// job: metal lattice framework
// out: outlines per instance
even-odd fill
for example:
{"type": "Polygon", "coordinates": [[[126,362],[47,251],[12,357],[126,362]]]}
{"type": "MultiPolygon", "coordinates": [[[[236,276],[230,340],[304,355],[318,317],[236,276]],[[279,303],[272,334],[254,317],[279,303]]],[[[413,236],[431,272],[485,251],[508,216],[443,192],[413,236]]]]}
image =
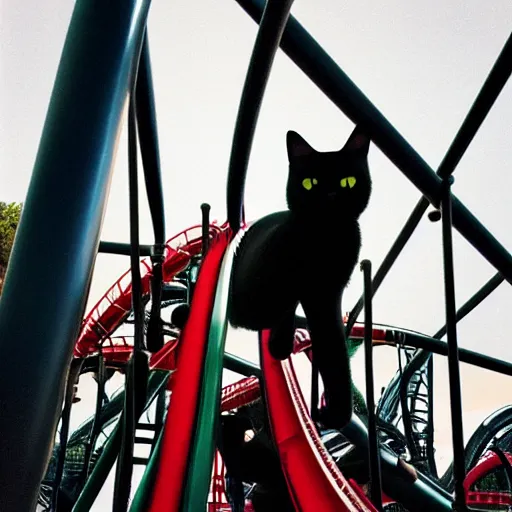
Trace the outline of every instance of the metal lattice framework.
{"type": "MultiPolygon", "coordinates": [[[[126,510],[134,447],[130,442],[145,393],[148,365],[143,332],[142,279],[139,266],[141,251],[138,232],[137,141],[138,136],[154,230],[154,243],[150,248],[152,308],[146,343],[156,351],[163,342],[159,322],[165,242],[164,208],[150,62],[146,28],[150,0],[113,0],[107,4],[93,0],[76,1],[61,59],[22,216],[5,282],[0,310],[0,374],[3,380],[0,389],[0,509],[4,512],[33,510],[61,409],[71,357],[82,320],[101,231],[117,137],[124,107],[129,98],[130,249],[135,329],[133,354],[128,366],[126,400],[122,427],[116,441],[120,443],[113,508],[126,510]],[[62,191],[78,191],[71,201],[61,202],[62,191]],[[115,27],[115,30],[99,30],[95,27],[115,27]]],[[[365,128],[374,143],[423,195],[362,297],[352,310],[348,324],[349,331],[365,304],[367,318],[370,314],[371,299],[430,204],[441,211],[445,270],[446,326],[452,409],[456,509],[464,510],[462,425],[451,238],[452,225],[498,271],[495,283],[504,280],[512,284],[512,256],[450,190],[452,174],[509,77],[512,69],[512,39],[509,38],[436,172],[420,156],[289,12],[293,0],[237,0],[238,4],[260,25],[241,98],[234,136],[227,186],[229,233],[233,237],[244,224],[243,205],[245,179],[256,122],[273,60],[279,47],[349,119],[365,128]]],[[[198,470],[197,457],[204,440],[213,433],[214,423],[206,413],[206,403],[215,408],[214,390],[220,391],[218,353],[223,351],[224,328],[216,328],[208,334],[208,348],[203,347],[206,364],[203,379],[211,379],[210,389],[201,383],[198,428],[192,440],[193,451],[182,503],[194,506],[207,501],[210,474],[198,470]]],[[[225,325],[225,306],[221,293],[208,312],[212,320],[225,325]]],[[[224,262],[217,280],[220,294],[229,278],[229,264],[224,262]]],[[[363,510],[364,506],[347,485],[346,495],[363,510]]],[[[435,493],[426,481],[420,481],[417,492],[435,493]]],[[[446,497],[432,499],[438,510],[446,510],[446,497]]],[[[213,448],[207,448],[205,459],[213,462],[213,448]]],[[[371,342],[371,325],[367,326],[365,338],[371,342]]],[[[363,431],[353,426],[354,440],[363,431]]]]}

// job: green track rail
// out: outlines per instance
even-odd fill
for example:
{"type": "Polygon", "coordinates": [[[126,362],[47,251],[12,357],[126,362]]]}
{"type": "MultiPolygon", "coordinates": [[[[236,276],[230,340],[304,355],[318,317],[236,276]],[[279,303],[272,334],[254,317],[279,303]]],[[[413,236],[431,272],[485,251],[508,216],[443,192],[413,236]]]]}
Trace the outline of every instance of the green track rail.
{"type": "Polygon", "coordinates": [[[216,432],[219,414],[223,366],[224,350],[227,328],[228,296],[234,252],[237,243],[231,242],[224,255],[218,281],[211,321],[197,416],[197,425],[188,469],[187,480],[184,491],[181,507],[182,512],[199,511],[205,510],[209,492],[211,480],[216,441],[216,432]]]}

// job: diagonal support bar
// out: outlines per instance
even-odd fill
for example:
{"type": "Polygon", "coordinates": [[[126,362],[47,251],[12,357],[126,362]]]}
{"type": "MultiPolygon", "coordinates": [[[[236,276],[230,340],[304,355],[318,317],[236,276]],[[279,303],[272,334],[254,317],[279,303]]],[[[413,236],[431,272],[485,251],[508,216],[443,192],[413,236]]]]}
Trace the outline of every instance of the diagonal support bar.
{"type": "MultiPolygon", "coordinates": [[[[421,157],[378,110],[293,16],[290,16],[281,41],[281,48],[339,109],[343,111],[352,121],[365,127],[374,142],[381,150],[420,191],[430,203],[438,207],[441,195],[441,180],[421,157]]],[[[512,256],[456,197],[452,196],[453,225],[504,277],[512,285],[512,256]]],[[[260,0],[236,0],[243,9],[258,23],[261,17],[264,2],[260,0]]]]}
{"type": "MultiPolygon", "coordinates": [[[[451,175],[462,158],[510,76],[512,72],[512,34],[508,39],[460,128],[436,172],[442,178],[451,175]]],[[[428,207],[429,203],[425,197],[421,197],[376,273],[373,282],[373,291],[376,292],[396,260],[415,230],[428,207]]],[[[363,308],[363,297],[361,296],[349,315],[348,330],[352,327],[363,308]]]]}

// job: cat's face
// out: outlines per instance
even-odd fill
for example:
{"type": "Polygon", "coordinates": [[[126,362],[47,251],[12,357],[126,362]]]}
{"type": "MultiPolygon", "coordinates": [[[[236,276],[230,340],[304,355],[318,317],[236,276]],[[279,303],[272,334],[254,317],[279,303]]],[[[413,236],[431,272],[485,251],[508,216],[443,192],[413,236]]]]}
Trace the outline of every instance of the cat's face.
{"type": "Polygon", "coordinates": [[[339,151],[327,152],[317,152],[299,135],[291,130],[287,134],[287,145],[289,161],[289,174],[287,186],[287,198],[288,206],[291,211],[318,216],[318,214],[335,215],[339,214],[345,217],[358,218],[367,206],[371,193],[371,181],[367,159],[370,140],[357,126],[343,148],[339,151]]]}

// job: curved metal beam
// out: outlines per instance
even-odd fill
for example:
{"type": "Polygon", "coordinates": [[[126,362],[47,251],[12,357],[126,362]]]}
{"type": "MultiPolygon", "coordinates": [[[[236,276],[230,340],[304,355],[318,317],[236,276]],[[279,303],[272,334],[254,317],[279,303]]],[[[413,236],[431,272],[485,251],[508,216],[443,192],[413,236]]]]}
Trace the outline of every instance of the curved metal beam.
{"type": "Polygon", "coordinates": [[[227,211],[229,224],[235,235],[240,227],[243,215],[243,200],[247,168],[257,121],[263,97],[275,55],[277,51],[289,14],[293,0],[268,0],[265,7],[262,11],[261,21],[248,69],[240,103],[234,134],[228,173],[227,194],[227,211]]]}

